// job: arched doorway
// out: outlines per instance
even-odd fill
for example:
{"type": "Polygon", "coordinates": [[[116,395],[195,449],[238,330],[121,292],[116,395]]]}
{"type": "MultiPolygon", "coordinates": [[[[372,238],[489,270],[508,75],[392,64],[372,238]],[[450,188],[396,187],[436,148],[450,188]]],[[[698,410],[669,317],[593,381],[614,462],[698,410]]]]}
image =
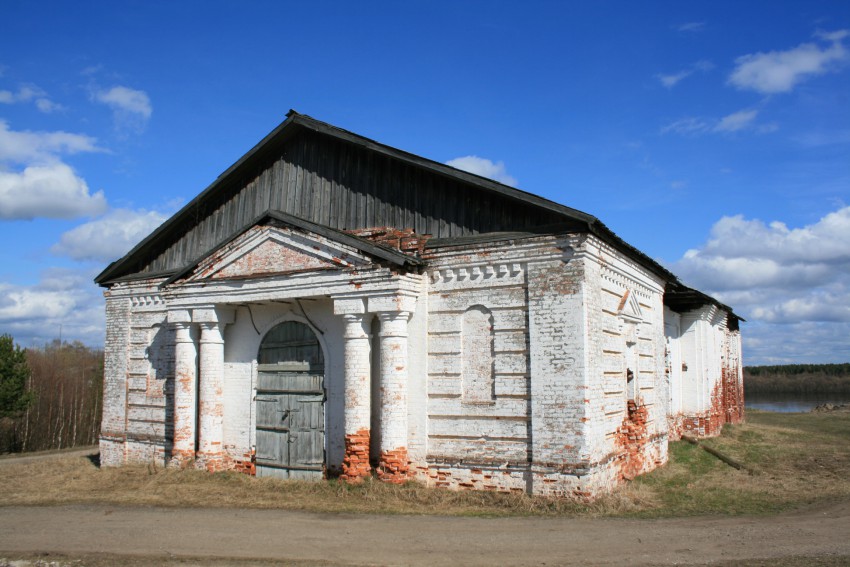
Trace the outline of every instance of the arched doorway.
{"type": "Polygon", "coordinates": [[[323,477],[325,461],[324,376],[324,361],[321,347],[315,333],[305,324],[294,321],[287,321],[276,326],[263,338],[258,354],[258,374],[256,398],[256,476],[272,476],[280,478],[319,479],[323,477]]]}

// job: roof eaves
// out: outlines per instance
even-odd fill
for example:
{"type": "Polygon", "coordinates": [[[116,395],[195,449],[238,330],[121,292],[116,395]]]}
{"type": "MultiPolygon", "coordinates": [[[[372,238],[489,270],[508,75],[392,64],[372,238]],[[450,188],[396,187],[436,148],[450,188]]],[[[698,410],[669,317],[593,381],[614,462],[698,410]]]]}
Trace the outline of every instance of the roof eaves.
{"type": "Polygon", "coordinates": [[[225,180],[258,155],[262,153],[262,150],[274,140],[282,136],[287,128],[296,121],[297,114],[294,110],[290,110],[286,119],[268,134],[245,154],[221,174],[199,194],[152,232],[122,257],[109,265],[94,279],[95,283],[102,285],[112,280],[111,275],[117,272],[126,265],[133,256],[152,245],[161,235],[168,232],[171,228],[180,224],[183,218],[187,215],[220,186],[225,180]]]}

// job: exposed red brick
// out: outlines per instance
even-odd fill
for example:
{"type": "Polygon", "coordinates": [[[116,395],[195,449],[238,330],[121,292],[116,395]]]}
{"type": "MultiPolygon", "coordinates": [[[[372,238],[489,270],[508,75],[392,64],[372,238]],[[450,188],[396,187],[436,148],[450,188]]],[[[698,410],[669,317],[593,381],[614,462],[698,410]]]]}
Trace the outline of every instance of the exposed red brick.
{"type": "Polygon", "coordinates": [[[426,244],[431,235],[425,234],[416,234],[412,229],[406,228],[402,229],[391,227],[373,227],[369,228],[348,231],[349,233],[359,237],[367,239],[376,243],[394,248],[402,252],[422,254],[426,244]]]}
{"type": "Polygon", "coordinates": [[[388,451],[383,451],[380,456],[377,472],[378,478],[386,482],[399,484],[407,481],[411,477],[410,464],[408,457],[407,449],[403,447],[388,451]]]}
{"type": "Polygon", "coordinates": [[[255,452],[253,449],[252,451],[243,455],[245,459],[241,460],[234,460],[232,466],[235,471],[254,476],[256,475],[256,465],[255,463],[256,459],[255,452]]]}
{"type": "Polygon", "coordinates": [[[615,444],[621,451],[617,458],[620,477],[627,480],[631,480],[643,472],[645,468],[645,449],[649,439],[646,423],[648,416],[648,412],[645,406],[639,406],[635,401],[629,400],[627,404],[627,414],[615,435],[615,444]]]}
{"type": "Polygon", "coordinates": [[[345,454],[343,459],[341,479],[348,482],[354,483],[359,482],[371,475],[372,470],[369,461],[370,431],[367,429],[362,429],[354,434],[345,435],[345,454]]]}

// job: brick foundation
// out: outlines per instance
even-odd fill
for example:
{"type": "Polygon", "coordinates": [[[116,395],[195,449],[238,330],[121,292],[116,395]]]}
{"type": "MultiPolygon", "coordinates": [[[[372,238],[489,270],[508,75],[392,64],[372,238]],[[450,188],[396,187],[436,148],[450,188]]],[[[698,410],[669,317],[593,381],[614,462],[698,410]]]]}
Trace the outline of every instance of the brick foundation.
{"type": "Polygon", "coordinates": [[[340,479],[350,482],[360,482],[362,479],[371,475],[371,466],[369,462],[370,430],[363,429],[354,434],[345,435],[345,453],[342,465],[342,472],[340,479]]]}
{"type": "Polygon", "coordinates": [[[244,454],[244,460],[232,460],[232,469],[235,471],[252,476],[256,476],[256,468],[255,461],[256,459],[254,450],[244,454]]]}

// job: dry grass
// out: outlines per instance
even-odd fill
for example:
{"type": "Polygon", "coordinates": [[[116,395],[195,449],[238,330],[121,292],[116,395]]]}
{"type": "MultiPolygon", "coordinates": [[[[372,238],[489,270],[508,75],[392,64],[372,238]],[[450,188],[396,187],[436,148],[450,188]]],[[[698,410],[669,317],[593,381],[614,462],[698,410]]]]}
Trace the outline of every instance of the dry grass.
{"type": "Polygon", "coordinates": [[[845,475],[850,461],[850,413],[784,415],[752,412],[746,425],[727,427],[722,437],[707,442],[759,471],[755,477],[731,468],[699,449],[683,442],[671,444],[671,464],[589,504],[523,495],[482,492],[456,492],[427,488],[415,483],[399,486],[370,481],[354,486],[335,481],[306,482],[259,479],[235,473],[209,473],[192,470],[166,469],[150,465],[100,469],[87,458],[62,458],[26,464],[6,464],[0,467],[0,504],[5,505],[46,505],[88,503],[122,505],[266,508],[342,513],[427,514],[500,516],[507,515],[668,516],[711,513],[769,513],[819,499],[850,498],[850,483],[845,475]]]}

